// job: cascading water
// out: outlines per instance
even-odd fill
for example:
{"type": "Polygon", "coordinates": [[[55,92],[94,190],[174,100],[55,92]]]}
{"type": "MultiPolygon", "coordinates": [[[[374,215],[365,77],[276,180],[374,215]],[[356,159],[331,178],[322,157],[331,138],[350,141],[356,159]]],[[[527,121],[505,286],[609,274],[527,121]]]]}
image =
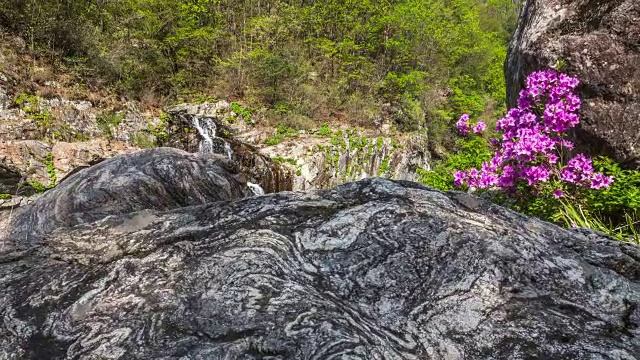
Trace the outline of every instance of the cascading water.
{"type": "MultiPolygon", "coordinates": [[[[193,125],[197,130],[201,138],[199,145],[199,153],[204,154],[216,153],[217,154],[224,154],[229,160],[233,160],[234,153],[229,142],[216,136],[217,125],[210,117],[193,116],[193,125]]],[[[255,183],[247,182],[247,185],[249,189],[254,196],[258,196],[265,195],[265,192],[261,186],[255,183]]]]}
{"type": "Polygon", "coordinates": [[[229,143],[225,141],[224,144],[224,151],[227,157],[231,160],[233,156],[233,152],[229,143]]]}
{"type": "Polygon", "coordinates": [[[258,196],[265,195],[265,192],[261,186],[257,184],[249,182],[247,182],[247,185],[254,196],[258,196]]]}
{"type": "Polygon", "coordinates": [[[193,116],[193,124],[202,138],[199,144],[199,153],[213,153],[213,138],[216,138],[216,133],[217,127],[215,123],[209,118],[202,118],[198,116],[193,116]]]}
{"type": "Polygon", "coordinates": [[[199,152],[204,154],[209,153],[214,153],[226,155],[229,160],[233,160],[233,151],[230,144],[225,140],[216,136],[217,125],[215,123],[211,118],[207,117],[193,116],[193,124],[200,135],[201,139],[199,146],[199,152]]]}

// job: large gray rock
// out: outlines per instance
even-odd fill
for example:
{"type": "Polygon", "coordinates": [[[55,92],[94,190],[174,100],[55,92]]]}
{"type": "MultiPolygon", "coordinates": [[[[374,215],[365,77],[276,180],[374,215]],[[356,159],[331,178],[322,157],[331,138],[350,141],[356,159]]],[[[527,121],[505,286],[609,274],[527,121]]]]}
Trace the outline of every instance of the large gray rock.
{"type": "Polygon", "coordinates": [[[579,77],[582,83],[579,90],[583,99],[582,123],[576,134],[582,148],[594,154],[604,154],[612,156],[632,167],[640,168],[640,0],[597,1],[577,0],[525,0],[517,29],[512,39],[506,63],[507,97],[509,105],[513,107],[526,77],[530,72],[551,66],[560,60],[565,64],[563,71],[579,77]]]}
{"type": "MultiPolygon", "coordinates": [[[[635,359],[640,352],[640,248],[594,234],[566,230],[541,221],[525,217],[464,194],[445,194],[409,183],[370,178],[325,192],[285,193],[179,208],[167,211],[147,210],[100,218],[110,212],[99,210],[77,221],[56,222],[38,244],[19,238],[9,239],[19,246],[0,248],[0,359],[534,359],[635,359]]],[[[139,175],[130,181],[107,172],[94,171],[96,178],[79,175],[65,186],[79,190],[40,198],[31,211],[53,211],[83,199],[100,172],[121,191],[117,213],[148,206],[151,196],[138,195],[142,189],[162,194],[154,208],[179,207],[179,198],[207,190],[207,182],[195,182],[186,189],[171,180],[194,164],[191,155],[182,154],[189,161],[175,157],[158,167],[147,188],[139,175]]],[[[130,162],[131,156],[113,161],[130,162]]]]}
{"type": "Polygon", "coordinates": [[[12,224],[4,237],[8,239],[19,240],[4,246],[12,247],[16,245],[22,247],[40,240],[57,227],[68,227],[93,222],[111,215],[119,215],[146,209],[161,211],[192,205],[198,205],[223,200],[241,198],[247,195],[246,184],[232,164],[222,157],[214,156],[201,156],[170,148],[149,149],[125,156],[115,157],[71,175],[55,188],[45,193],[40,200],[18,210],[12,220],[12,224]]]}

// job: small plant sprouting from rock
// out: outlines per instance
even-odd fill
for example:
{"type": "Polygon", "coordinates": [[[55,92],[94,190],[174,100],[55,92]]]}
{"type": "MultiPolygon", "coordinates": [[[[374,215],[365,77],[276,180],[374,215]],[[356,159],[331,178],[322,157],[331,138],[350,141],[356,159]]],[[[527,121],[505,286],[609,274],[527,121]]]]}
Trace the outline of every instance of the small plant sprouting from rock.
{"type": "Polygon", "coordinates": [[[250,122],[251,122],[251,114],[252,112],[250,108],[248,108],[244,107],[237,102],[232,102],[229,106],[229,110],[230,110],[237,115],[235,116],[241,116],[245,121],[250,122]]]}
{"type": "Polygon", "coordinates": [[[290,138],[296,136],[298,133],[298,131],[292,128],[285,125],[278,125],[276,129],[276,134],[269,137],[265,140],[265,144],[270,146],[279,144],[286,138],[290,138]]]}
{"type": "MultiPolygon", "coordinates": [[[[155,124],[148,120],[147,127],[147,132],[155,138],[154,146],[160,146],[168,140],[169,136],[168,129],[168,125],[171,120],[171,116],[168,114],[163,112],[158,119],[159,120],[157,124],[155,124]]],[[[147,147],[154,147],[152,146],[144,146],[147,147]]]]}
{"type": "Polygon", "coordinates": [[[303,173],[301,167],[295,159],[291,158],[289,158],[278,155],[278,156],[273,157],[272,160],[277,163],[285,163],[295,167],[296,171],[296,175],[299,176],[303,173]]]}
{"type": "Polygon", "coordinates": [[[317,132],[318,135],[323,137],[327,137],[331,136],[333,132],[332,131],[329,127],[329,124],[327,123],[323,123],[317,132]]]}
{"type": "Polygon", "coordinates": [[[280,163],[286,163],[296,166],[298,165],[296,160],[291,158],[288,158],[280,156],[277,156],[273,158],[273,161],[280,163]]]}
{"type": "Polygon", "coordinates": [[[48,129],[52,126],[55,119],[51,113],[45,109],[41,108],[40,104],[42,99],[34,94],[20,93],[13,102],[19,106],[21,110],[25,112],[30,118],[34,119],[43,132],[47,132],[48,129]]]}
{"type": "Polygon", "coordinates": [[[146,131],[137,131],[131,135],[130,140],[133,145],[140,148],[145,149],[153,148],[157,146],[154,137],[146,131]]]}
{"type": "Polygon", "coordinates": [[[15,98],[14,102],[29,118],[34,120],[40,132],[43,139],[62,141],[83,141],[87,139],[85,135],[76,131],[67,123],[57,118],[47,109],[41,105],[44,100],[39,96],[25,93],[21,93],[15,98]]]}
{"type": "Polygon", "coordinates": [[[53,154],[49,153],[40,161],[45,165],[45,169],[47,173],[49,178],[49,182],[47,185],[43,184],[36,180],[28,181],[28,184],[38,193],[42,193],[46,191],[55,187],[57,182],[57,177],[56,170],[54,164],[53,154]]]}
{"type": "Polygon", "coordinates": [[[96,120],[98,126],[108,140],[113,138],[112,128],[117,127],[121,123],[124,118],[125,114],[123,112],[117,113],[119,112],[104,112],[97,115],[96,120]]]}
{"type": "Polygon", "coordinates": [[[54,187],[57,181],[57,179],[56,170],[54,164],[53,158],[53,154],[50,153],[46,155],[45,159],[43,159],[43,162],[46,166],[46,170],[49,176],[50,183],[49,186],[54,187]]]}

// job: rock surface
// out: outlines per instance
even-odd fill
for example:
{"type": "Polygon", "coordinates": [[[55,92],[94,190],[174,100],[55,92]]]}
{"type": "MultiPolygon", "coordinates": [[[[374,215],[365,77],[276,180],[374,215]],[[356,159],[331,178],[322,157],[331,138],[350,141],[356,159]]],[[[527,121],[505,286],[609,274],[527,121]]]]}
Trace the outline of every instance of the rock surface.
{"type": "Polygon", "coordinates": [[[0,194],[13,194],[17,192],[20,183],[22,179],[19,171],[16,167],[11,164],[0,162],[0,194]]]}
{"type": "Polygon", "coordinates": [[[46,186],[53,186],[69,174],[115,156],[134,152],[139,149],[125,143],[116,141],[108,141],[104,139],[93,139],[89,141],[68,143],[69,142],[55,142],[51,144],[43,141],[33,140],[22,140],[0,141],[0,168],[4,167],[14,169],[13,178],[5,178],[0,169],[0,193],[7,193],[13,195],[20,192],[15,189],[16,185],[15,177],[24,184],[31,182],[37,182],[46,186]]]}
{"type": "MultiPolygon", "coordinates": [[[[534,359],[635,359],[640,352],[640,248],[591,233],[570,231],[493,206],[466,194],[437,192],[408,182],[396,182],[376,178],[343,185],[334,190],[303,193],[285,193],[176,208],[193,203],[182,198],[200,199],[205,192],[224,201],[233,195],[192,175],[207,160],[165,149],[116,158],[74,175],[31,205],[11,227],[23,236],[6,237],[0,252],[0,359],[534,359]],[[149,171],[122,165],[145,156],[149,171]],[[102,185],[112,189],[109,196],[87,196],[102,185]],[[43,212],[63,221],[41,221],[29,226],[43,212]],[[45,236],[38,242],[29,241],[34,233],[45,236]],[[111,205],[97,202],[112,197],[111,205]],[[141,208],[155,208],[125,214],[141,208]]],[[[215,182],[237,183],[220,167],[208,175],[215,182]]]]}
{"type": "Polygon", "coordinates": [[[512,39],[506,63],[507,96],[509,105],[514,106],[525,79],[530,72],[548,67],[560,61],[564,64],[563,71],[579,77],[582,84],[580,91],[584,103],[581,113],[582,123],[576,134],[584,149],[593,153],[613,156],[631,167],[640,168],[640,0],[596,1],[574,0],[525,0],[517,29],[512,39]]]}
{"type": "MultiPolygon", "coordinates": [[[[229,121],[231,117],[228,102],[222,101],[213,103],[191,104],[183,104],[171,107],[166,111],[171,115],[166,128],[168,135],[166,146],[174,147],[191,152],[198,152],[202,137],[194,127],[194,117],[202,120],[206,119],[215,124],[216,129],[213,140],[223,143],[218,146],[220,154],[228,156],[239,165],[240,170],[253,182],[259,184],[266,193],[271,193],[283,191],[290,191],[294,189],[293,182],[295,170],[289,168],[260,153],[257,148],[246,142],[240,140],[235,136],[239,133],[231,128],[229,121]],[[230,154],[224,148],[224,143],[229,145],[230,154]]],[[[238,121],[238,125],[245,121],[238,121]]],[[[246,127],[240,131],[247,131],[246,127]]]]}
{"type": "Polygon", "coordinates": [[[181,131],[193,125],[193,117],[212,119],[217,125],[218,135],[232,145],[236,160],[240,163],[243,172],[254,179],[269,193],[278,191],[328,189],[347,182],[369,177],[380,176],[400,180],[416,180],[416,168],[429,169],[431,161],[426,134],[405,134],[395,136],[379,131],[352,128],[336,129],[328,126],[322,134],[317,130],[301,131],[290,137],[285,137],[276,145],[265,145],[265,140],[275,133],[275,129],[257,128],[232,112],[229,104],[226,100],[212,103],[188,104],[177,105],[167,110],[173,117],[174,124],[167,128],[170,134],[168,146],[180,148],[192,152],[197,151],[199,138],[196,131],[181,131]]]}
{"type": "Polygon", "coordinates": [[[5,238],[10,239],[21,239],[21,242],[4,243],[4,247],[34,243],[46,236],[49,232],[60,226],[68,227],[92,222],[110,215],[118,215],[146,209],[159,211],[217,201],[241,198],[247,195],[246,183],[235,167],[224,158],[215,156],[204,157],[169,148],[160,148],[112,158],[90,168],[82,170],[70,176],[57,187],[46,192],[40,200],[19,209],[13,217],[5,238]]]}

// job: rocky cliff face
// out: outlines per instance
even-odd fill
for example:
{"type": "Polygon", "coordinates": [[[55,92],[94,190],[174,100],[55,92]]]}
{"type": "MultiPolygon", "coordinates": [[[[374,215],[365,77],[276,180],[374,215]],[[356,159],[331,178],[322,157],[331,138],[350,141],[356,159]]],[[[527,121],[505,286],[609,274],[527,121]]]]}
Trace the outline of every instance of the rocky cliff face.
{"type": "Polygon", "coordinates": [[[519,92],[527,75],[533,71],[560,63],[564,64],[563,70],[579,77],[582,83],[580,90],[583,100],[582,123],[576,135],[585,149],[595,153],[611,155],[633,167],[640,168],[640,3],[636,0],[598,1],[576,0],[562,1],[556,0],[525,0],[517,29],[512,39],[506,64],[507,92],[509,105],[514,107],[519,92]]]}
{"type": "MultiPolygon", "coordinates": [[[[265,142],[276,130],[254,126],[232,112],[226,100],[213,103],[191,104],[183,104],[168,109],[168,113],[172,115],[169,146],[177,147],[192,151],[197,151],[200,137],[195,129],[185,132],[181,129],[192,127],[196,119],[212,121],[217,129],[217,136],[230,144],[233,151],[233,158],[241,164],[244,173],[255,179],[269,192],[288,190],[294,191],[332,188],[346,182],[377,176],[401,180],[415,180],[416,168],[430,168],[431,157],[428,149],[428,142],[425,134],[390,134],[388,128],[384,131],[374,131],[351,128],[328,128],[298,132],[290,137],[283,136],[276,145],[265,142]]],[[[219,153],[226,153],[220,145],[219,153]]]]}
{"type": "Polygon", "coordinates": [[[287,193],[241,199],[241,182],[219,162],[175,151],[155,150],[121,157],[78,172],[11,220],[10,233],[0,244],[0,359],[69,359],[453,359],[635,359],[640,352],[640,249],[632,245],[612,241],[594,233],[571,231],[525,217],[464,194],[436,192],[408,182],[368,179],[326,191],[287,193]]]}
{"type": "Polygon", "coordinates": [[[240,171],[247,176],[247,180],[259,185],[268,193],[283,191],[330,188],[345,182],[372,176],[382,176],[397,179],[414,180],[416,168],[429,168],[430,159],[425,135],[391,136],[387,134],[378,134],[360,129],[332,130],[321,136],[313,132],[302,132],[278,145],[265,145],[265,140],[275,129],[253,124],[232,112],[227,101],[177,105],[157,113],[140,111],[134,102],[125,102],[118,111],[98,107],[88,101],[74,101],[57,98],[48,99],[33,95],[9,93],[9,83],[0,81],[0,167],[13,169],[11,173],[0,172],[0,210],[23,203],[23,197],[54,187],[66,176],[78,170],[115,156],[157,146],[171,147],[195,153],[206,138],[214,142],[209,147],[212,152],[224,155],[239,165],[240,171]],[[196,125],[197,121],[206,122],[213,132],[205,135],[196,125]]]}

